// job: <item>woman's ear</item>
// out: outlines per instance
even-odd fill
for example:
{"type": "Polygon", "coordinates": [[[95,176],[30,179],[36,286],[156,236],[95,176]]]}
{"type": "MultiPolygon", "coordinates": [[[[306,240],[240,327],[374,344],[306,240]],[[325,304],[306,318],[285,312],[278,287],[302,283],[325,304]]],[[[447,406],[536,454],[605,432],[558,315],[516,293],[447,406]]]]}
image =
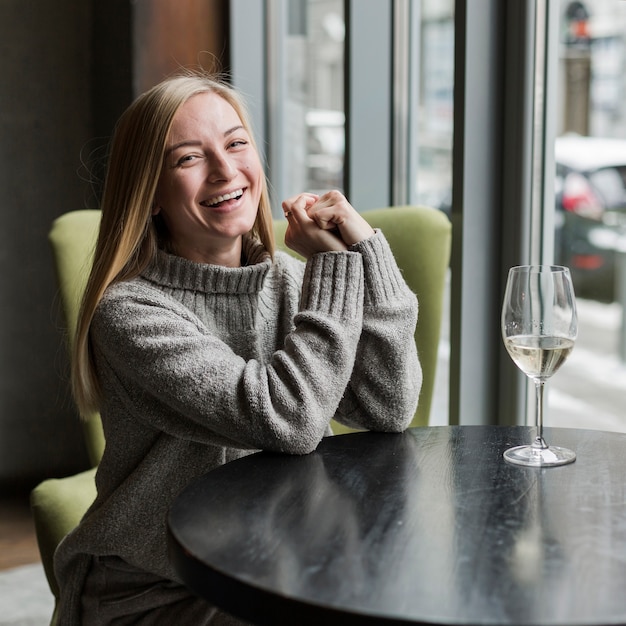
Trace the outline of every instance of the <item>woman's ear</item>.
{"type": "Polygon", "coordinates": [[[152,216],[154,216],[160,213],[161,209],[161,207],[157,204],[156,200],[154,200],[151,207],[151,212],[152,216]]]}

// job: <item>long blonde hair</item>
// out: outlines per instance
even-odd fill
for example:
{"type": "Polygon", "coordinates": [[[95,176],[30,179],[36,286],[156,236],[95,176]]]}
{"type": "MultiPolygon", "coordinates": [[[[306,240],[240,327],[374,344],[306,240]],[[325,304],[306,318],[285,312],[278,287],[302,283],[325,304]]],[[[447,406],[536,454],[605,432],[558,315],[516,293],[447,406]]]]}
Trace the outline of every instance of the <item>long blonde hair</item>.
{"type": "MultiPolygon", "coordinates": [[[[101,398],[89,337],[89,330],[96,308],[108,286],[115,282],[136,277],[155,258],[160,234],[152,218],[152,208],[156,189],[163,165],[166,144],[174,115],[189,98],[199,93],[214,92],[228,102],[237,112],[255,147],[250,120],[245,105],[237,92],[224,83],[200,72],[186,71],[165,80],[138,97],[121,116],[116,126],[111,145],[101,206],[102,212],[101,222],[92,268],[83,298],[77,325],[72,362],[72,386],[74,397],[81,415],[86,416],[99,409],[101,398]]],[[[272,256],[275,248],[270,201],[265,178],[263,178],[259,208],[252,232],[264,245],[272,256]]]]}

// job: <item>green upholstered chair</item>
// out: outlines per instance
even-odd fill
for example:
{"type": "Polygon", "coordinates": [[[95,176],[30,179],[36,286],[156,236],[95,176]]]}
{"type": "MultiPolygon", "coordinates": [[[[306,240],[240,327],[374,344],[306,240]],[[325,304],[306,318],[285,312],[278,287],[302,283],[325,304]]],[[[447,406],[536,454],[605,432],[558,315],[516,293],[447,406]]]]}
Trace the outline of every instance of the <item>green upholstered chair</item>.
{"type": "MultiPolygon", "coordinates": [[[[68,213],[55,220],[49,233],[49,239],[52,249],[55,264],[59,293],[67,330],[68,348],[72,347],[81,301],[91,267],[93,255],[100,223],[100,210],[80,210],[68,213]]],[[[97,465],[104,449],[104,436],[99,415],[95,414],[81,421],[87,452],[92,465],[97,465]]]]}
{"type": "MultiPolygon", "coordinates": [[[[412,424],[416,426],[428,426],[434,386],[446,275],[449,262],[451,242],[451,226],[447,217],[440,211],[426,207],[404,206],[367,211],[362,214],[372,226],[383,229],[407,283],[419,298],[419,319],[415,337],[424,376],[419,406],[412,424]]],[[[41,557],[50,587],[54,595],[58,599],[58,588],[52,568],[54,550],[63,537],[74,528],[95,497],[95,468],[102,454],[104,439],[99,415],[95,414],[83,423],[86,445],[93,468],[75,476],[46,480],[36,487],[30,496],[41,557]]],[[[55,220],[49,236],[56,264],[61,301],[67,324],[68,336],[70,343],[76,324],[80,299],[87,278],[100,220],[100,212],[96,210],[80,210],[67,213],[55,220]]],[[[275,231],[279,247],[288,251],[283,244],[286,220],[276,220],[275,231]]],[[[346,429],[338,424],[333,424],[334,432],[342,432],[346,429]]]]}
{"type": "MultiPolygon", "coordinates": [[[[59,591],[53,570],[53,554],[61,539],[76,526],[96,495],[95,472],[104,447],[104,437],[99,415],[95,414],[81,422],[87,451],[92,467],[88,470],[72,476],[45,480],[33,489],[30,499],[37,539],[43,566],[52,594],[58,599],[59,591]]],[[[89,272],[100,220],[100,210],[83,210],[68,213],[55,220],[49,235],[55,263],[60,300],[65,320],[69,348],[73,340],[81,298],[89,272]]],[[[56,617],[52,616],[51,624],[56,624],[56,617]]]]}

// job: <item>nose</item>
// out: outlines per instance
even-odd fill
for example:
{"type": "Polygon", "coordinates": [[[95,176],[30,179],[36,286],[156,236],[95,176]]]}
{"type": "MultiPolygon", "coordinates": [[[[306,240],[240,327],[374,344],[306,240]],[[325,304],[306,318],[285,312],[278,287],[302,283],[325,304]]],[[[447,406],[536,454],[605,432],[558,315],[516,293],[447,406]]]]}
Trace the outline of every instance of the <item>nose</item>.
{"type": "Polygon", "coordinates": [[[234,177],[236,172],[233,164],[227,153],[215,152],[209,160],[209,167],[208,178],[210,182],[217,182],[230,180],[234,177]]]}

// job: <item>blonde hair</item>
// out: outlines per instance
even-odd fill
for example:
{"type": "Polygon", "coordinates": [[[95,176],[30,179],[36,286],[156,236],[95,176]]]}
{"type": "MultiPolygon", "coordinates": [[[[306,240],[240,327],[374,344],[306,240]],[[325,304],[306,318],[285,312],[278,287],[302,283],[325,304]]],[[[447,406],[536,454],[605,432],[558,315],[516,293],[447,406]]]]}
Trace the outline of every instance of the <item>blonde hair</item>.
{"type": "MultiPolygon", "coordinates": [[[[257,150],[247,110],[240,96],[228,85],[204,73],[187,71],[163,81],[138,97],[121,116],[116,126],[111,145],[101,207],[103,213],[91,271],[84,294],[78,319],[72,359],[72,386],[74,397],[81,415],[86,416],[99,409],[101,398],[100,389],[95,370],[89,332],[94,313],[107,287],[115,282],[136,277],[155,258],[160,234],[152,217],[152,208],[156,189],[163,165],[166,144],[174,115],[189,98],[200,93],[211,92],[216,93],[231,105],[237,113],[257,150]]],[[[270,201],[265,178],[263,178],[259,209],[251,234],[260,240],[272,256],[275,248],[270,201]]]]}

